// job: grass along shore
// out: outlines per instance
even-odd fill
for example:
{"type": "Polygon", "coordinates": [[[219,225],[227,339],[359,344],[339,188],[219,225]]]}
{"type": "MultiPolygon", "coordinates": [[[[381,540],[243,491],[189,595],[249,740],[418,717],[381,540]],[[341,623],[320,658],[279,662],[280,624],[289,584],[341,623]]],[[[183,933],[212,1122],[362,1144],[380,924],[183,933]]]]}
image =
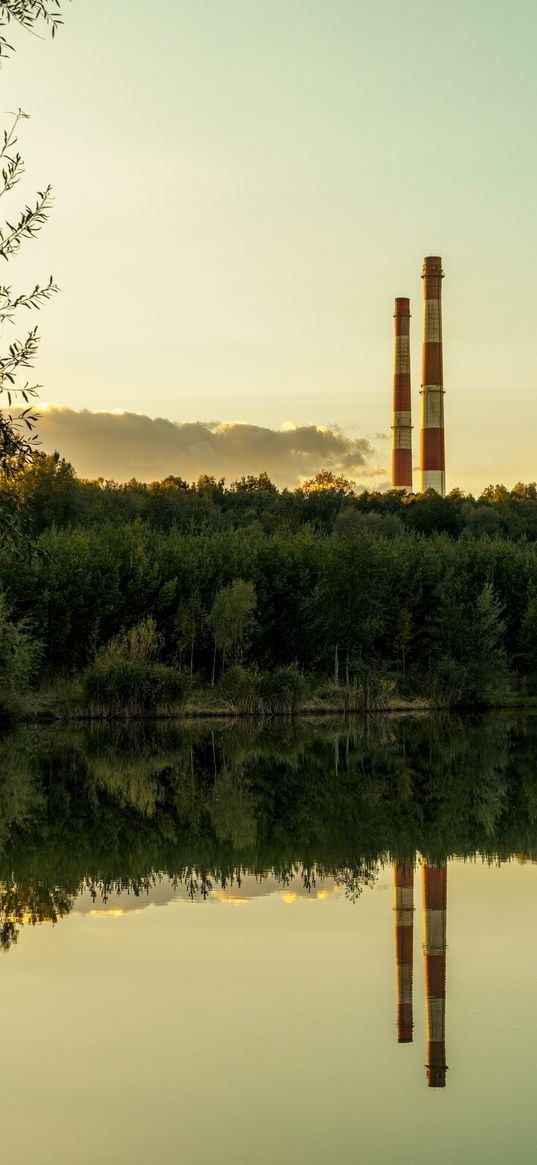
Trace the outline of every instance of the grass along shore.
{"type": "Polygon", "coordinates": [[[484,708],[510,708],[537,709],[537,696],[514,690],[488,701],[462,702],[400,693],[393,684],[386,682],[375,688],[331,683],[305,682],[303,691],[294,694],[278,692],[278,699],[264,699],[244,686],[238,690],[230,691],[230,684],[196,685],[183,700],[163,706],[131,707],[127,701],[123,706],[116,703],[113,708],[88,704],[82,677],[68,679],[61,677],[43,685],[29,696],[17,719],[36,723],[98,720],[231,719],[250,717],[332,716],[389,713],[424,713],[443,710],[480,710],[484,708]]]}

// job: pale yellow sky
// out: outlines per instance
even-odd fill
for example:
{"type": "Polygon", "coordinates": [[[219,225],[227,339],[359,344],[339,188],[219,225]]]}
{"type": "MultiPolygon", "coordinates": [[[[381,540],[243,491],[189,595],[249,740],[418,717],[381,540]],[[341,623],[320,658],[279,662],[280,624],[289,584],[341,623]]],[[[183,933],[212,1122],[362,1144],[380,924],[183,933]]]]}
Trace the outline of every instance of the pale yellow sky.
{"type": "Polygon", "coordinates": [[[8,272],[16,286],[53,272],[64,291],[41,318],[43,342],[38,371],[46,399],[74,409],[120,409],[178,421],[244,421],[278,430],[287,421],[335,427],[373,444],[372,464],[388,465],[391,402],[393,298],[408,294],[412,301],[415,461],[418,453],[422,257],[431,251],[445,258],[444,321],[448,485],[478,491],[491,480],[534,479],[537,412],[534,341],[537,300],[533,270],[537,168],[533,144],[537,86],[533,57],[537,11],[527,0],[437,4],[309,0],[228,0],[157,0],[76,0],[66,8],[66,25],[55,43],[19,36],[17,55],[2,68],[3,109],[23,106],[32,116],[21,141],[28,168],[21,196],[52,180],[57,202],[48,229],[8,272]]]}

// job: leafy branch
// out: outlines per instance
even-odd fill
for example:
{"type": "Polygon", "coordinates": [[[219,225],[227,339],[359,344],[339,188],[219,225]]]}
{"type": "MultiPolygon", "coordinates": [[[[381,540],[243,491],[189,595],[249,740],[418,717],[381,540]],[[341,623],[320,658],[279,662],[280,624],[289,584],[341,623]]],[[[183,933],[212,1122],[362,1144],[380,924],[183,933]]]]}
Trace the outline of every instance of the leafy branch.
{"type": "MultiPolygon", "coordinates": [[[[37,328],[34,328],[22,343],[16,340],[9,347],[9,355],[5,357],[0,357],[0,390],[5,392],[4,381],[14,386],[15,382],[15,372],[22,367],[30,368],[37,352],[38,342],[37,328]]],[[[8,397],[11,395],[8,389],[8,397]]]]}
{"type": "Polygon", "coordinates": [[[0,411],[0,471],[7,477],[19,470],[31,459],[35,449],[37,435],[34,431],[39,416],[29,404],[31,398],[36,398],[40,386],[27,383],[17,387],[14,380],[19,369],[32,367],[38,350],[39,336],[35,327],[23,341],[14,341],[9,347],[7,356],[0,357],[0,394],[5,393],[10,411],[17,398],[22,398],[26,407],[10,412],[0,411]]]}
{"type": "Polygon", "coordinates": [[[41,286],[37,285],[30,293],[20,294],[13,299],[11,286],[0,286],[0,323],[7,321],[12,322],[18,308],[23,307],[30,309],[39,310],[43,302],[49,300],[59,289],[51,276],[47,284],[41,286]]]}
{"type": "MultiPolygon", "coordinates": [[[[9,346],[6,354],[0,357],[0,397],[5,394],[10,412],[0,409],[0,472],[9,477],[31,459],[35,448],[36,436],[34,430],[38,417],[29,404],[30,399],[36,396],[39,386],[26,383],[22,386],[16,384],[16,377],[21,370],[32,367],[38,350],[39,336],[35,326],[23,340],[15,339],[9,346]],[[12,412],[12,405],[21,397],[24,407],[12,412]]],[[[26,206],[15,222],[6,221],[5,227],[0,229],[0,257],[7,261],[19,251],[24,240],[34,238],[48,219],[48,213],[52,205],[52,191],[49,185],[43,192],[39,192],[35,206],[26,206]]],[[[30,292],[14,294],[10,284],[0,285],[0,323],[13,323],[19,309],[38,310],[58,289],[51,276],[44,285],[36,284],[30,292]]],[[[5,131],[0,149],[0,163],[4,162],[0,187],[0,197],[15,186],[25,168],[20,153],[13,153],[17,140],[17,126],[25,114],[19,109],[10,128],[5,131]]]]}
{"type": "Polygon", "coordinates": [[[27,407],[15,416],[11,414],[0,414],[0,469],[7,479],[25,465],[33,456],[35,449],[37,438],[34,427],[38,417],[27,407]]]}
{"type": "Polygon", "coordinates": [[[17,222],[13,224],[6,220],[6,225],[8,229],[8,234],[0,228],[0,256],[6,260],[18,251],[24,238],[34,238],[47,220],[49,211],[52,206],[52,189],[49,185],[43,192],[38,192],[38,197],[33,208],[27,205],[21,213],[17,222]]]}
{"type": "MultiPolygon", "coordinates": [[[[0,357],[0,475],[8,476],[20,469],[33,458],[36,440],[35,426],[38,419],[29,402],[37,393],[39,386],[26,383],[22,386],[16,384],[16,377],[21,370],[32,366],[37,352],[39,339],[37,329],[33,327],[24,340],[13,340],[5,356],[0,357]],[[13,402],[21,398],[24,407],[12,410],[13,402]],[[8,411],[1,406],[2,394],[7,398],[8,411]]],[[[61,12],[62,0],[0,0],[0,30],[14,24],[36,36],[42,27],[54,37],[63,21],[61,12]]],[[[23,242],[36,237],[47,220],[52,204],[52,190],[49,186],[38,192],[35,205],[26,205],[14,222],[6,219],[4,228],[0,228],[0,257],[7,261],[18,253],[23,242]]],[[[24,162],[17,148],[17,133],[19,124],[27,115],[19,108],[11,124],[0,137],[0,197],[12,191],[24,174],[24,162]]],[[[36,284],[30,292],[14,294],[11,285],[0,285],[0,323],[13,323],[19,309],[38,310],[58,289],[51,276],[46,284],[36,284]]],[[[0,61],[14,51],[6,36],[0,31],[0,61]]]]}
{"type": "Polygon", "coordinates": [[[14,187],[20,179],[24,170],[22,158],[18,151],[13,154],[11,152],[17,143],[16,133],[19,121],[28,117],[19,107],[12,126],[3,132],[3,141],[0,150],[0,160],[3,164],[2,169],[2,178],[3,184],[0,190],[0,196],[6,193],[14,187]]]}
{"type": "MultiPolygon", "coordinates": [[[[61,0],[4,0],[0,4],[0,27],[5,27],[11,23],[17,24],[27,31],[37,34],[36,30],[41,26],[45,27],[54,36],[63,22],[63,18],[61,14],[61,0]]],[[[8,56],[14,49],[4,36],[0,34],[0,58],[8,56]]]]}

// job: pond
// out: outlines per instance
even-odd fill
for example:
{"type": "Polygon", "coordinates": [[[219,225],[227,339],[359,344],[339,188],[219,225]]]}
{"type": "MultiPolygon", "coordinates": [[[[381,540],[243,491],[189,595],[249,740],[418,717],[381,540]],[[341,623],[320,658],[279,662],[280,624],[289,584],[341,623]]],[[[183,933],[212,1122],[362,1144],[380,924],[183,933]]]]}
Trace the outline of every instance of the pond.
{"type": "Polygon", "coordinates": [[[18,1165],[143,1163],[395,1162],[534,1162],[534,1088],[537,1071],[537,720],[520,714],[466,718],[391,718],[362,722],[38,727],[0,738],[0,940],[2,945],[0,1006],[3,1051],[4,1151],[18,1165]]]}

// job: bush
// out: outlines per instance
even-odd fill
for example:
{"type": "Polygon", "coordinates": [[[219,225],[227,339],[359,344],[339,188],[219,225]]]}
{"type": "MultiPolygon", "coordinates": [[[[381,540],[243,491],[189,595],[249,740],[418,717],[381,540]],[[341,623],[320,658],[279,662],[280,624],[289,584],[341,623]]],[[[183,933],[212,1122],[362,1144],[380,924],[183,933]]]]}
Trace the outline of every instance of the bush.
{"type": "Polygon", "coordinates": [[[291,665],[278,667],[273,673],[265,673],[260,677],[259,690],[263,711],[273,715],[293,715],[297,713],[303,700],[306,684],[302,674],[295,665],[291,665]]]}
{"type": "Polygon", "coordinates": [[[295,664],[277,668],[273,673],[267,672],[259,673],[255,670],[237,666],[228,669],[224,675],[221,686],[222,693],[240,714],[249,715],[293,715],[298,712],[305,690],[305,679],[295,664]]]}
{"type": "Polygon", "coordinates": [[[361,668],[359,673],[346,683],[331,681],[321,686],[318,690],[318,696],[333,707],[334,711],[342,711],[348,714],[361,714],[371,712],[381,712],[389,709],[397,695],[397,686],[391,678],[380,674],[371,669],[361,668]]]}
{"type": "Polygon", "coordinates": [[[131,716],[140,717],[157,713],[163,715],[173,714],[186,700],[191,688],[191,680],[188,674],[162,664],[139,659],[108,659],[102,656],[86,669],[83,680],[85,698],[93,716],[131,716]]]}
{"type": "Polygon", "coordinates": [[[224,696],[240,714],[250,715],[262,712],[258,690],[259,677],[257,671],[237,665],[228,669],[224,674],[221,684],[221,689],[224,696]]]}

